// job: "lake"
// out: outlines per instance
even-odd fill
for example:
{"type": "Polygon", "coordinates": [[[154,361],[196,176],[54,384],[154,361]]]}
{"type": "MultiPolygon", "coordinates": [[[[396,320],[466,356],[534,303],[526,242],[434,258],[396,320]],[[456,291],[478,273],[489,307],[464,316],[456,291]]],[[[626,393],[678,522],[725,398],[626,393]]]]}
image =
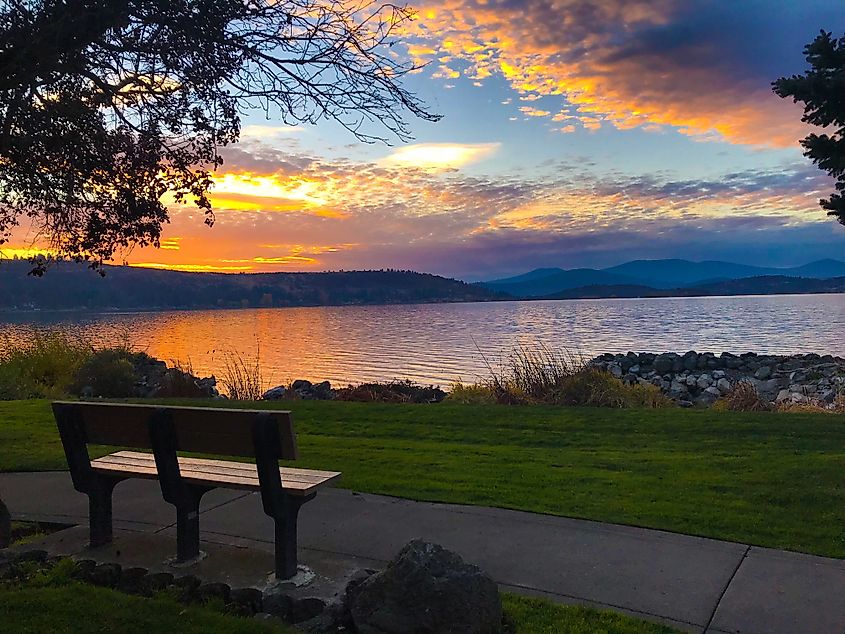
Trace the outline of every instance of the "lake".
{"type": "Polygon", "coordinates": [[[370,306],[120,313],[0,313],[0,346],[10,345],[27,336],[31,328],[53,327],[83,337],[100,346],[125,342],[158,358],[190,363],[197,374],[219,373],[228,354],[238,354],[248,360],[260,359],[264,380],[275,385],[297,378],[345,383],[402,378],[445,386],[456,380],[472,381],[487,373],[486,366],[499,364],[514,347],[542,344],[554,349],[564,348],[590,356],[605,352],[650,351],[686,351],[791,353],[812,352],[845,356],[845,295],[832,295],[627,299],[370,306]]]}

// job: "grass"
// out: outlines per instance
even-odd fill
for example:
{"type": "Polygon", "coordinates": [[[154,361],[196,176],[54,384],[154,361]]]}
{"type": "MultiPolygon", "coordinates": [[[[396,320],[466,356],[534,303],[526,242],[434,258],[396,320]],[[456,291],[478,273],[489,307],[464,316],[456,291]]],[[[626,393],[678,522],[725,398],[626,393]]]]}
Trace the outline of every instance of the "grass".
{"type": "MultiPolygon", "coordinates": [[[[294,411],[302,459],[297,466],[344,471],[341,485],[356,490],[423,500],[495,506],[640,526],[835,557],[845,557],[845,418],[837,415],[668,409],[619,409],[447,404],[428,405],[303,401],[281,403],[229,403],[234,407],[282,407],[294,411]]],[[[0,471],[64,469],[64,456],[47,401],[0,402],[0,471]]]]}
{"type": "Polygon", "coordinates": [[[66,525],[36,522],[25,522],[11,521],[11,543],[16,545],[25,544],[39,540],[52,533],[67,527],[66,525]]]}
{"type": "Polygon", "coordinates": [[[518,633],[547,634],[667,634],[677,633],[675,629],[628,617],[615,612],[598,610],[581,606],[561,606],[546,600],[510,594],[503,594],[503,607],[506,617],[513,625],[513,631],[518,633]]]}
{"type": "Polygon", "coordinates": [[[0,591],[0,631],[22,634],[39,634],[72,632],[80,634],[110,632],[153,634],[171,632],[203,634],[209,632],[224,634],[278,634],[297,631],[291,628],[281,628],[225,614],[203,606],[186,606],[169,597],[144,598],[79,583],[71,583],[58,587],[22,587],[0,591]]]}
{"type": "MultiPolygon", "coordinates": [[[[0,631],[22,634],[42,634],[72,632],[80,634],[108,632],[151,634],[178,632],[186,634],[212,632],[223,634],[293,634],[298,629],[259,622],[222,613],[217,608],[202,606],[185,606],[166,594],[151,599],[128,595],[114,590],[73,582],[57,585],[49,581],[47,585],[27,583],[20,586],[0,589],[0,631]]],[[[560,606],[544,600],[503,594],[503,606],[512,632],[516,634],[597,634],[671,634],[676,630],[638,620],[615,613],[577,606],[560,606]]]]}

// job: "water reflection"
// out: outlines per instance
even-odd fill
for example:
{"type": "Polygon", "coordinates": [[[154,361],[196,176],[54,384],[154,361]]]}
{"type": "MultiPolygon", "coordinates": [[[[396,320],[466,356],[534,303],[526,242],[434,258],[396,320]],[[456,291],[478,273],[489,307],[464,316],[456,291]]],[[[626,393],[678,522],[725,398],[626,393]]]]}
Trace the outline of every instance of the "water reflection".
{"type": "Polygon", "coordinates": [[[516,345],[544,345],[578,350],[589,356],[603,352],[683,350],[786,353],[813,352],[845,355],[845,344],[841,336],[845,322],[845,294],[759,297],[633,299],[265,309],[103,314],[37,313],[0,315],[0,345],[12,345],[33,327],[56,327],[104,346],[125,341],[162,359],[190,362],[196,371],[206,374],[220,371],[227,353],[236,352],[249,359],[259,354],[266,379],[276,384],[295,378],[326,379],[339,383],[402,377],[443,386],[456,379],[472,380],[486,373],[486,363],[497,363],[516,345]]]}

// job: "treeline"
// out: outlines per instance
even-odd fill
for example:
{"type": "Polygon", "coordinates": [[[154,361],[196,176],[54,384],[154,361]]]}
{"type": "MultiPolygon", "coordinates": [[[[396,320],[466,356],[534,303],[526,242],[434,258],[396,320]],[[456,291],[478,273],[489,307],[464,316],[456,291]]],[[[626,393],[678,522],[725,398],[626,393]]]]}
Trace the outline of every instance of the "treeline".
{"type": "Polygon", "coordinates": [[[538,299],[586,299],[609,298],[649,298],[672,297],[725,296],[750,295],[799,294],[824,294],[845,292],[845,277],[826,279],[818,279],[782,276],[759,276],[733,280],[728,280],[674,289],[660,289],[642,285],[593,285],[570,289],[543,297],[538,299]]]}
{"type": "Polygon", "coordinates": [[[500,297],[495,293],[478,286],[434,275],[399,270],[322,272],[318,273],[258,273],[252,274],[194,273],[119,266],[106,266],[102,277],[82,264],[62,262],[53,266],[40,278],[28,275],[32,265],[24,261],[0,260],[0,310],[58,309],[126,309],[233,308],[450,302],[491,300],[500,297]]]}

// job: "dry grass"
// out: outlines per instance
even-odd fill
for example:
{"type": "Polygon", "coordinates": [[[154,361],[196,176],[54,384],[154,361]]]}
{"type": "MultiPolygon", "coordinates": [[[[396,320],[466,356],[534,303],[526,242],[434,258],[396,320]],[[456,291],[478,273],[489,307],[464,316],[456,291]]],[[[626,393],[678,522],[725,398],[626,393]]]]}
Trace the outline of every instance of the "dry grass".
{"type": "Polygon", "coordinates": [[[845,394],[839,393],[832,403],[826,406],[813,403],[794,403],[787,401],[775,404],[774,410],[781,413],[811,413],[834,414],[841,414],[845,413],[845,394]]]}
{"type": "Polygon", "coordinates": [[[219,381],[224,393],[229,399],[238,400],[259,400],[267,389],[267,385],[263,377],[260,360],[260,348],[253,359],[247,358],[237,352],[227,352],[224,356],[224,366],[219,381]]]}
{"type": "Polygon", "coordinates": [[[767,411],[771,409],[771,405],[762,399],[756,388],[750,381],[744,380],[740,380],[732,385],[728,392],[713,404],[713,408],[719,410],[748,412],[761,411],[767,411]]]}
{"type": "Polygon", "coordinates": [[[627,407],[664,407],[672,405],[672,401],[653,385],[627,385],[606,371],[590,366],[583,355],[566,350],[556,351],[541,345],[534,348],[522,346],[515,349],[504,363],[497,370],[488,364],[490,376],[477,384],[457,388],[453,386],[454,401],[479,404],[491,401],[502,404],[547,404],[567,406],[588,406],[622,408],[627,407]]]}

